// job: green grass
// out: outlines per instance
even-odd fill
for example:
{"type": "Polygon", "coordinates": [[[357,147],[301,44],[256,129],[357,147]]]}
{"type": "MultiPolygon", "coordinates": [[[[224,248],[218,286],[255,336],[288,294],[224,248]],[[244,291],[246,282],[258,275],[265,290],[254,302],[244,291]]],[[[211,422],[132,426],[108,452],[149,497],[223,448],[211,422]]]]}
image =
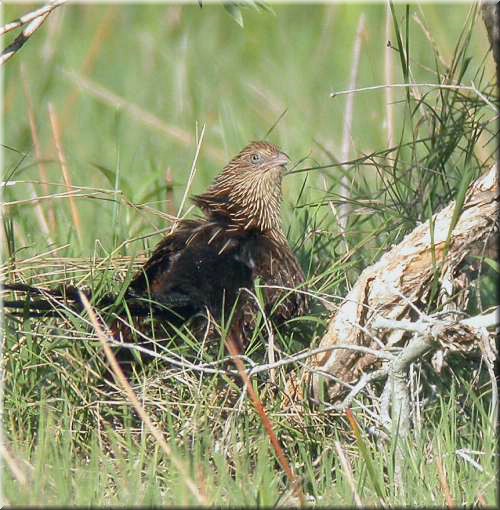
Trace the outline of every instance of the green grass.
{"type": "MultiPolygon", "coordinates": [[[[3,179],[19,182],[3,189],[4,202],[2,258],[5,277],[46,285],[64,282],[91,286],[96,293],[119,289],[157,241],[182,202],[201,131],[206,128],[190,194],[204,190],[226,161],[250,140],[262,138],[286,110],[270,136],[302,168],[320,165],[330,167],[291,175],[284,180],[283,227],[307,274],[309,290],[337,305],[363,269],[452,199],[459,204],[469,183],[493,163],[496,127],[493,109],[473,90],[418,88],[419,98],[409,89],[393,90],[395,147],[388,147],[384,90],[358,92],[354,99],[349,166],[340,168],[345,96],[330,97],[331,92],[348,89],[356,28],[361,12],[366,20],[357,87],[384,84],[385,12],[383,5],[336,4],[318,6],[272,5],[273,12],[243,8],[243,29],[220,6],[118,5],[67,6],[56,11],[26,45],[5,67],[3,179]],[[68,198],[53,196],[65,190],[60,184],[48,186],[57,219],[47,236],[41,233],[30,190],[31,180],[39,197],[44,194],[30,128],[20,64],[24,64],[49,182],[63,183],[48,116],[48,102],[52,103],[62,125],[62,142],[73,184],[87,188],[75,199],[82,221],[82,242],[78,238],[68,198]],[[331,208],[340,206],[339,183],[344,171],[352,178],[352,211],[345,242],[331,208]],[[126,100],[121,106],[95,98],[103,88],[126,100]],[[153,127],[147,115],[160,118],[163,128],[153,127]],[[139,115],[130,114],[130,103],[141,107],[139,115]]],[[[84,317],[68,315],[65,321],[8,318],[4,323],[4,434],[15,466],[24,474],[19,480],[7,466],[2,483],[5,499],[12,505],[137,505],[196,504],[177,469],[147,433],[121,391],[102,380],[102,351],[84,317]]],[[[487,372],[476,360],[455,355],[439,377],[424,359],[414,371],[421,375],[420,416],[404,448],[401,480],[395,475],[395,441],[383,442],[368,433],[374,422],[358,403],[352,409],[362,430],[361,450],[345,417],[304,402],[291,407],[283,394],[294,366],[280,368],[275,386],[264,372],[254,382],[292,466],[319,505],[352,506],[354,497],[334,446],[339,441],[352,466],[355,487],[364,505],[446,505],[437,465],[441,463],[455,504],[495,503],[495,430],[488,416],[491,399],[487,372]]],[[[145,407],[212,504],[251,506],[293,502],[285,496],[290,487],[269,445],[260,420],[247,397],[240,402],[241,388],[224,374],[206,374],[153,364],[134,383],[145,407]]],[[[494,103],[493,68],[484,29],[470,5],[394,5],[393,35],[393,83],[470,83],[494,103]],[[427,27],[430,40],[415,17],[427,27]]],[[[277,344],[287,355],[318,344],[330,315],[315,298],[310,314],[278,333],[277,344]]],[[[225,357],[223,345],[202,346],[185,327],[170,341],[168,354],[197,362],[211,362],[225,357]]],[[[473,315],[494,304],[498,268],[482,254],[474,259],[482,271],[466,311],[473,315]]],[[[266,360],[266,327],[262,319],[247,353],[256,364],[266,360]]],[[[27,11],[27,5],[6,5],[6,22],[27,11]]],[[[378,402],[366,395],[362,402],[378,413],[378,402]]],[[[440,309],[436,301],[428,303],[430,313],[440,309]]],[[[50,201],[42,201],[43,211],[48,215],[50,201]]]]}
{"type": "MultiPolygon", "coordinates": [[[[494,483],[496,468],[494,431],[482,403],[477,401],[466,410],[470,415],[460,416],[452,399],[439,399],[425,414],[426,425],[422,431],[411,436],[404,448],[403,485],[396,483],[394,471],[394,446],[364,437],[364,441],[374,469],[373,475],[368,472],[355,443],[344,436],[341,420],[334,428],[318,424],[310,433],[315,436],[315,441],[296,430],[290,431],[280,413],[270,413],[274,423],[281,431],[281,438],[296,469],[304,478],[304,489],[317,499],[319,505],[350,506],[353,501],[351,491],[332,444],[336,438],[341,440],[345,451],[353,460],[355,485],[363,504],[372,506],[380,504],[379,490],[385,503],[391,505],[443,506],[446,502],[437,472],[437,462],[441,461],[447,476],[450,491],[457,505],[474,503],[481,494],[490,506],[494,504],[496,488],[494,483]],[[460,450],[478,464],[479,468],[459,455],[460,450]]],[[[30,461],[31,467],[22,466],[29,476],[25,486],[13,481],[9,471],[5,472],[4,488],[6,500],[19,505],[48,504],[111,505],[140,505],[195,504],[196,500],[186,489],[175,468],[156,445],[146,439],[145,435],[132,427],[119,431],[110,428],[92,431],[83,446],[76,441],[78,426],[69,411],[56,416],[47,413],[47,405],[43,403],[35,409],[41,417],[39,427],[30,443],[12,434],[11,443],[16,444],[16,456],[30,461]]],[[[188,460],[192,477],[204,487],[212,504],[237,506],[274,505],[282,494],[284,481],[268,442],[250,406],[245,404],[241,413],[229,409],[231,424],[228,434],[217,434],[215,429],[224,426],[224,420],[212,415],[206,424],[210,409],[192,413],[178,409],[179,415],[163,423],[177,454],[188,460]]],[[[166,409],[170,403],[163,401],[166,409]]]]}

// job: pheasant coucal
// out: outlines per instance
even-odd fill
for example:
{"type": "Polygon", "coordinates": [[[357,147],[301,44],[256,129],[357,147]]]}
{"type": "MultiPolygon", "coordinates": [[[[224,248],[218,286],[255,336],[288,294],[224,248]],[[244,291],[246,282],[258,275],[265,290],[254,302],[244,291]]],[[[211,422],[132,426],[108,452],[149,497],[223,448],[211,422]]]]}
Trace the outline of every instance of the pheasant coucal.
{"type": "MultiPolygon", "coordinates": [[[[260,141],[251,143],[227,164],[206,192],[192,198],[204,215],[203,219],[183,220],[160,242],[149,259],[131,281],[124,296],[130,316],[138,316],[136,329],[142,331],[151,320],[144,317],[148,315],[158,324],[178,326],[195,317],[201,317],[203,324],[210,316],[218,323],[231,319],[232,336],[239,342],[240,349],[244,349],[252,332],[259,307],[251,292],[257,279],[264,286],[265,312],[270,315],[273,323],[278,325],[305,312],[308,303],[304,293],[293,291],[304,285],[304,275],[282,231],[280,213],[282,198],[281,183],[288,156],[271,143],[260,141]]],[[[142,342],[124,320],[118,319],[111,326],[116,340],[142,342]]],[[[75,288],[47,292],[50,296],[69,298],[74,308],[82,308],[75,288]]],[[[23,290],[31,294],[43,294],[40,289],[15,284],[4,287],[9,290],[23,290]]],[[[45,300],[29,302],[30,310],[48,310],[52,305],[45,300]]],[[[3,306],[17,308],[27,305],[22,301],[6,301],[3,306]]],[[[120,350],[119,357],[125,363],[132,359],[129,350],[120,350]]],[[[104,304],[113,302],[113,296],[104,298],[104,304]]]]}

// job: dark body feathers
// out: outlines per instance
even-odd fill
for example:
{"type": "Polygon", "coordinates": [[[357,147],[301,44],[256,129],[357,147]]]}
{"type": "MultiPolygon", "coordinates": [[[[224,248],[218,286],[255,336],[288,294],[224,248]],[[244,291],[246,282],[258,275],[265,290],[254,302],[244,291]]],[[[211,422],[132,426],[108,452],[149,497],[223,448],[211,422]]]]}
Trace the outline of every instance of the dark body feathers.
{"type": "Polygon", "coordinates": [[[256,232],[232,231],[222,228],[218,222],[202,221],[182,221],[179,226],[158,245],[151,257],[130,284],[128,291],[129,296],[150,295],[153,301],[171,307],[186,318],[207,311],[217,321],[229,317],[236,300],[240,301],[240,317],[245,317],[244,324],[247,331],[252,325],[252,319],[257,314],[258,307],[251,295],[240,289],[253,290],[254,281],[258,278],[265,285],[266,313],[274,315],[274,321],[281,323],[305,311],[305,301],[303,294],[286,291],[290,287],[295,288],[303,283],[303,273],[290,249],[273,238],[256,232]],[[278,309],[273,311],[275,304],[278,309]]]}

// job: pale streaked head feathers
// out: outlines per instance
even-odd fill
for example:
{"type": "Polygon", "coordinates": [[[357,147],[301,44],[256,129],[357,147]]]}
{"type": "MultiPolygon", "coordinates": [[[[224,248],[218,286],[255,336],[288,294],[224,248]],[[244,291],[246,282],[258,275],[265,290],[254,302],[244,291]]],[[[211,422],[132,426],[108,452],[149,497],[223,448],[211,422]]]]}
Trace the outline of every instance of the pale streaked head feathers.
{"type": "Polygon", "coordinates": [[[280,216],[281,194],[281,181],[285,165],[289,162],[289,157],[275,145],[265,141],[257,141],[249,144],[225,166],[222,172],[216,178],[206,193],[193,198],[194,202],[200,207],[209,219],[223,219],[229,228],[266,232],[274,236],[282,236],[280,216]]]}

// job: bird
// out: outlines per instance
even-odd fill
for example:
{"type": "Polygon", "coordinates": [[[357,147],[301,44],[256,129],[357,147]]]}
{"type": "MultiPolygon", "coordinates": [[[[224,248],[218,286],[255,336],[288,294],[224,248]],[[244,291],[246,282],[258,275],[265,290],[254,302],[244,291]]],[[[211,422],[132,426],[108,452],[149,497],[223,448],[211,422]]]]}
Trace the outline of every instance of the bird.
{"type": "MultiPolygon", "coordinates": [[[[266,141],[256,141],[250,143],[231,159],[216,177],[205,193],[191,197],[192,201],[201,211],[201,217],[194,219],[181,219],[159,243],[150,257],[131,280],[124,294],[124,301],[129,311],[115,319],[110,328],[116,342],[138,342],[151,347],[155,344],[144,340],[145,335],[136,333],[152,327],[173,328],[198,317],[199,331],[205,330],[206,323],[229,321],[232,338],[237,339],[238,352],[244,352],[255,327],[260,305],[252,294],[257,281],[263,287],[264,311],[271,319],[273,327],[279,327],[285,322],[306,312],[308,305],[307,295],[304,291],[305,277],[283,231],[280,211],[282,200],[282,179],[290,158],[274,144],[266,141]],[[132,328],[127,319],[135,316],[137,320],[132,328]]],[[[53,305],[47,301],[47,297],[65,297],[74,309],[83,309],[78,289],[72,288],[45,291],[22,284],[4,285],[7,290],[24,291],[30,295],[43,294],[45,299],[29,302],[29,309],[40,314],[48,313],[53,305]]],[[[129,349],[119,351],[118,358],[123,364],[135,362],[129,349]]],[[[28,306],[25,301],[4,301],[5,308],[19,308],[28,306]]],[[[116,296],[106,295],[101,299],[100,304],[112,304],[116,296]]]]}

